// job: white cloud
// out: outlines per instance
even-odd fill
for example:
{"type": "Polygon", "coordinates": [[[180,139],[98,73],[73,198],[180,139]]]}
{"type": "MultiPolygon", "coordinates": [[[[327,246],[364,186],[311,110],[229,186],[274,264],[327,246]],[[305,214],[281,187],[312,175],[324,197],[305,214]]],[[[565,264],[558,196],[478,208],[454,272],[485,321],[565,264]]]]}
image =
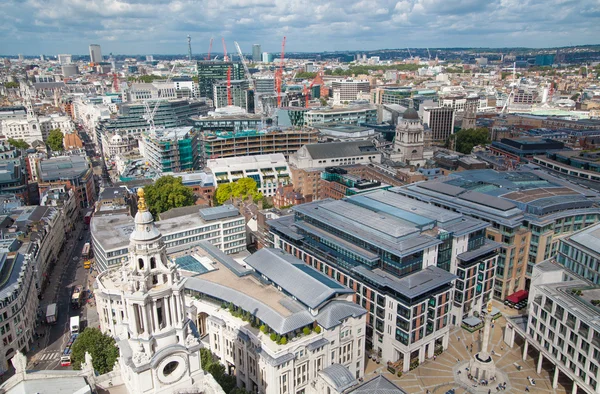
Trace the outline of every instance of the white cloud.
{"type": "Polygon", "coordinates": [[[105,53],[185,53],[187,49],[186,35],[191,34],[194,53],[206,52],[210,37],[216,37],[213,52],[221,52],[220,37],[224,36],[228,44],[237,41],[248,52],[252,43],[261,43],[265,51],[278,52],[283,34],[287,36],[286,51],[308,51],[391,48],[409,46],[433,47],[454,46],[555,46],[597,42],[597,23],[600,12],[597,0],[547,0],[543,2],[529,0],[242,0],[4,0],[0,17],[0,52],[7,54],[73,53],[84,55],[90,42],[100,43],[105,53]]]}

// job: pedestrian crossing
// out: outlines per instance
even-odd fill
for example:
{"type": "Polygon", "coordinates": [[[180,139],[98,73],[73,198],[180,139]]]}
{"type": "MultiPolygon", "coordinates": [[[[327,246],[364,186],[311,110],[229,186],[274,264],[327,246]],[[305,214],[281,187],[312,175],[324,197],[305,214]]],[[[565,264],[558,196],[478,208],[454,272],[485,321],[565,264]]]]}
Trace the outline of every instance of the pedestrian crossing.
{"type": "Polygon", "coordinates": [[[59,358],[61,353],[60,351],[53,351],[51,352],[45,352],[40,356],[38,357],[38,361],[50,361],[59,358]]]}

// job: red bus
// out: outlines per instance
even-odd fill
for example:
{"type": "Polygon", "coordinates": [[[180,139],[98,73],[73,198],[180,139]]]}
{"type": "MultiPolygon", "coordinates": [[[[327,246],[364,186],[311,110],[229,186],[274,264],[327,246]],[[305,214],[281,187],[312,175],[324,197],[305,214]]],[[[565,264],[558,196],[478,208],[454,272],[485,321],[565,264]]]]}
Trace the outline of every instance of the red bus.
{"type": "Polygon", "coordinates": [[[92,212],[91,211],[87,213],[84,218],[84,223],[87,225],[89,225],[91,221],[92,216],[92,212]]]}

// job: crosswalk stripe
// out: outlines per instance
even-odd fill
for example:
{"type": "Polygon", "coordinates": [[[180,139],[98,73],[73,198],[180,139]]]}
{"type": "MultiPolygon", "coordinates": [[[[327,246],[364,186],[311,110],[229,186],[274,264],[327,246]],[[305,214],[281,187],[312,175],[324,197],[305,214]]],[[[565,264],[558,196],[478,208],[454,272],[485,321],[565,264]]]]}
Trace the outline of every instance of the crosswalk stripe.
{"type": "Polygon", "coordinates": [[[58,352],[53,352],[51,353],[47,353],[43,354],[40,358],[41,361],[48,361],[52,359],[54,359],[58,357],[60,353],[58,352]]]}

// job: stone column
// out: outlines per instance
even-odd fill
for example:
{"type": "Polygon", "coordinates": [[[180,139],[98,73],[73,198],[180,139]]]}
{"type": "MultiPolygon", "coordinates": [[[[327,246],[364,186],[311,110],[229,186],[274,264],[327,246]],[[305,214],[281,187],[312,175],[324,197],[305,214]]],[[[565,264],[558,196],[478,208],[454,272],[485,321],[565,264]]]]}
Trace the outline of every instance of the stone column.
{"type": "Polygon", "coordinates": [[[435,348],[435,340],[431,342],[430,341],[428,351],[427,358],[432,358],[434,356],[435,348]]]}
{"type": "Polygon", "coordinates": [[[572,394],[577,394],[578,390],[578,386],[576,382],[573,379],[573,385],[572,394]]]}
{"type": "Polygon", "coordinates": [[[164,298],[163,299],[163,305],[164,317],[166,325],[170,327],[172,325],[171,314],[169,303],[169,298],[171,297],[166,297],[164,298]]]}
{"type": "Polygon", "coordinates": [[[160,327],[159,324],[157,312],[157,307],[156,302],[154,299],[149,305],[151,312],[154,324],[154,331],[158,331],[160,327]]]}
{"type": "Polygon", "coordinates": [[[406,353],[404,353],[403,362],[403,372],[405,372],[409,371],[410,367],[410,352],[406,353]]]}
{"type": "Polygon", "coordinates": [[[558,384],[559,370],[559,368],[555,366],[555,369],[552,384],[552,388],[556,389],[558,384]]]}
{"type": "Polygon", "coordinates": [[[528,344],[528,343],[527,339],[525,339],[524,344],[522,360],[523,358],[524,362],[527,358],[528,344]]]}
{"type": "Polygon", "coordinates": [[[419,350],[419,355],[418,360],[419,358],[419,364],[421,364],[425,361],[426,355],[426,348],[425,350],[426,345],[425,344],[421,346],[419,350]]]}
{"type": "Polygon", "coordinates": [[[149,322],[147,316],[147,311],[145,307],[145,305],[139,305],[138,303],[137,307],[139,308],[138,310],[141,315],[143,322],[144,328],[143,332],[147,334],[149,334],[150,333],[149,328],[149,322]]]}
{"type": "Polygon", "coordinates": [[[537,369],[536,371],[538,375],[539,373],[540,375],[542,366],[543,360],[543,353],[540,351],[537,364],[537,369]]]}

